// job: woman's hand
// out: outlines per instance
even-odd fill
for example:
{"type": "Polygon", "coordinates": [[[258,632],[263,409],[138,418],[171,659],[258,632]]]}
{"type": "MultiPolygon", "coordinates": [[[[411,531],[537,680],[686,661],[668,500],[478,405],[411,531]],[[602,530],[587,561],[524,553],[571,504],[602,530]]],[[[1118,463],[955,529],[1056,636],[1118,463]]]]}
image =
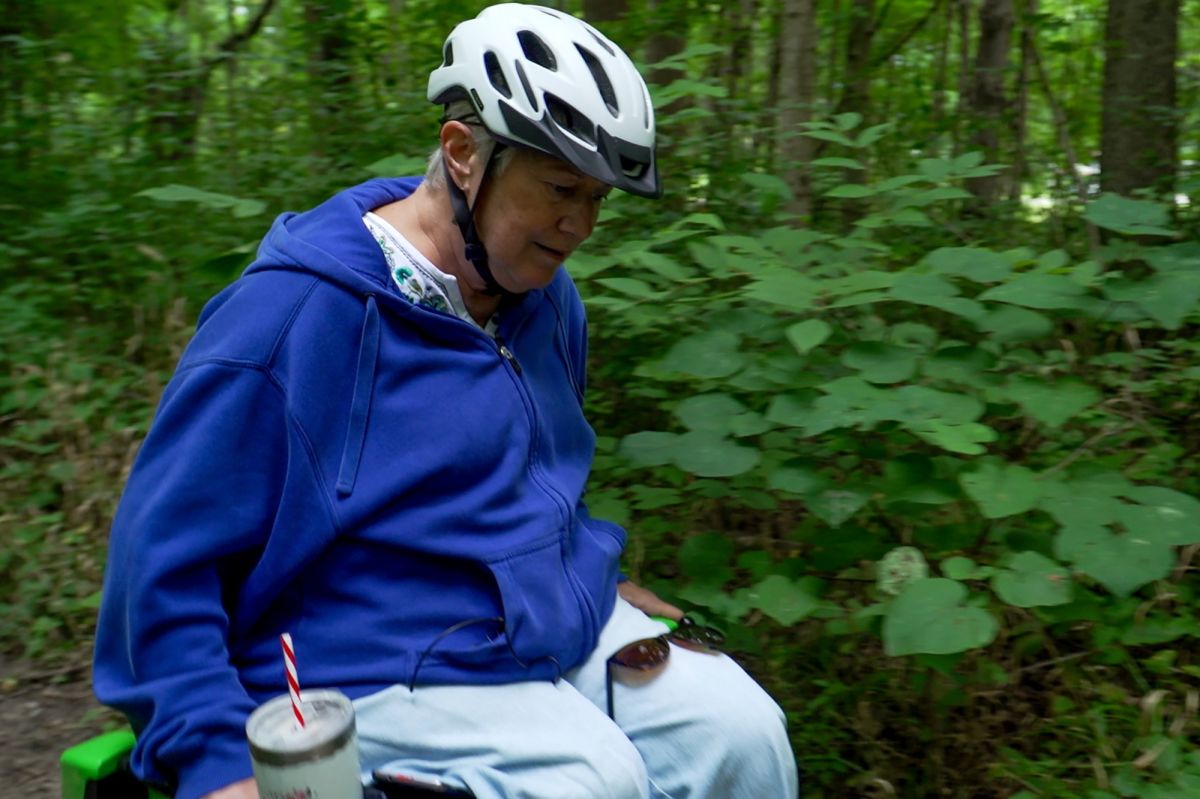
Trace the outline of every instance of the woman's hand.
{"type": "Polygon", "coordinates": [[[216,791],[207,794],[201,799],[260,799],[259,793],[253,778],[250,778],[234,783],[216,791]]]}
{"type": "Polygon", "coordinates": [[[653,592],[629,581],[618,582],[617,588],[619,596],[638,609],[651,616],[659,616],[677,620],[683,617],[684,611],[677,607],[668,603],[661,599],[653,592]]]}

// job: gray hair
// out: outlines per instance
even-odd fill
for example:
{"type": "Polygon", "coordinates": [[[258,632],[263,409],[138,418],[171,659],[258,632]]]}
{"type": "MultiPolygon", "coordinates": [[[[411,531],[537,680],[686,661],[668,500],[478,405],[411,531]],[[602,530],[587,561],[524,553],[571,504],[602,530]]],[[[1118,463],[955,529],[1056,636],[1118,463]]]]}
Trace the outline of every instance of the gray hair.
{"type": "MultiPolygon", "coordinates": [[[[476,150],[490,155],[497,142],[480,121],[469,101],[457,100],[446,105],[443,119],[448,121],[453,120],[464,122],[470,128],[476,150]]],[[[444,188],[446,183],[442,148],[440,142],[428,158],[424,181],[429,187],[437,189],[444,188]]],[[[499,176],[511,162],[516,152],[513,147],[506,147],[496,157],[496,161],[492,168],[492,177],[499,176]]]]}

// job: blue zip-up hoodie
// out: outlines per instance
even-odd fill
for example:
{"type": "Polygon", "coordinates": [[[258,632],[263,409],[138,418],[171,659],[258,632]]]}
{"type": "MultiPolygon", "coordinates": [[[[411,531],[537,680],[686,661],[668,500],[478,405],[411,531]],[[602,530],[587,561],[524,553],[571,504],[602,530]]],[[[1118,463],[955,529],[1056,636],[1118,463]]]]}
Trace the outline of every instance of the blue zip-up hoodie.
{"type": "Polygon", "coordinates": [[[587,333],[581,300],[567,274],[503,307],[498,334],[515,358],[505,358],[497,341],[461,319],[413,305],[394,290],[382,252],[360,219],[365,212],[411,194],[417,179],[381,179],[344,191],[310,212],[279,217],[244,275],[207,304],[137,459],[114,521],[95,654],[95,691],[101,700],[126,712],[139,736],[132,763],[141,778],[177,786],[177,799],[191,799],[251,774],[243,724],[257,704],[286,690],[278,634],[293,634],[302,686],[339,688],[354,698],[414,679],[420,684],[490,684],[555,678],[585,658],[613,609],[623,530],[589,517],[581,501],[593,454],[594,436],[581,411],[587,333]]]}

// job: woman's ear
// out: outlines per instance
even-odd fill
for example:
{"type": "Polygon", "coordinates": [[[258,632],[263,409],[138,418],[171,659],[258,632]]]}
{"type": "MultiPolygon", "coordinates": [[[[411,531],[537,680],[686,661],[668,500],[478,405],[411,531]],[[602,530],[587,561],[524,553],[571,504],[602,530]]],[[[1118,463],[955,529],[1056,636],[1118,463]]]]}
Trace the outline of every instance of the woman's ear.
{"type": "Polygon", "coordinates": [[[476,151],[475,143],[470,128],[464,123],[457,121],[448,121],[441,128],[440,137],[443,159],[449,171],[450,177],[460,189],[469,194],[470,179],[473,171],[472,159],[476,151]]]}

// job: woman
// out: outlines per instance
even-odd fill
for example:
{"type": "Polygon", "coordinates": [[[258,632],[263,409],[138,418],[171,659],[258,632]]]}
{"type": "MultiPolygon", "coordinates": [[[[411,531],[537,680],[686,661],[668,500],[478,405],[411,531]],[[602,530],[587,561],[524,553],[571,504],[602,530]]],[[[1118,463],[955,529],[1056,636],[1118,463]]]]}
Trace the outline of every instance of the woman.
{"type": "Polygon", "coordinates": [[[246,716],[262,701],[285,690],[276,639],[285,630],[293,634],[305,687],[337,687],[355,700],[362,766],[401,769],[468,786],[478,797],[794,797],[796,771],[777,705],[727,657],[670,647],[642,685],[611,685],[610,655],[665,629],[645,614],[682,613],[617,574],[624,531],[589,515],[582,500],[595,438],[582,413],[587,329],[579,296],[561,264],[592,233],[603,198],[614,188],[657,197],[653,112],[644,83],[625,54],[588,24],[553,9],[504,3],[454,29],[429,84],[429,99],[447,108],[426,179],[379,179],[345,191],[307,213],[280,216],[245,274],[206,306],[135,465],[114,523],[94,663],[97,695],[126,713],[140,736],[132,764],[141,778],[173,788],[180,799],[256,797],[244,734],[246,716]]]}

